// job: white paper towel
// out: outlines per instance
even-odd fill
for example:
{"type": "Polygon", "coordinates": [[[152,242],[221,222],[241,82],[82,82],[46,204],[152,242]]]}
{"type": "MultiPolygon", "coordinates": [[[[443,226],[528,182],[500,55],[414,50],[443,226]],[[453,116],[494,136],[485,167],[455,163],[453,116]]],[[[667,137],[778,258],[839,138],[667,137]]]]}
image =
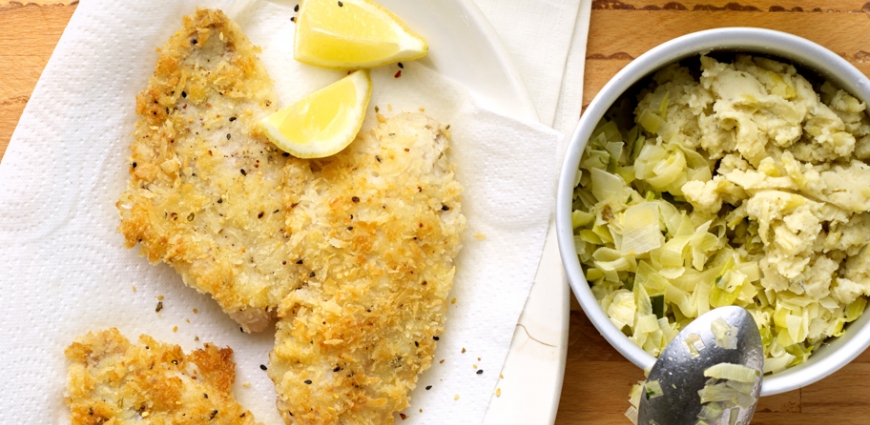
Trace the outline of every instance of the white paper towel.
{"type": "MultiPolygon", "coordinates": [[[[272,383],[260,369],[273,345],[273,331],[248,336],[208,298],[183,285],[178,275],[166,265],[151,266],[133,250],[123,250],[115,203],[126,185],[130,136],[135,122],[134,99],[153,71],[158,47],[180,27],[180,18],[199,5],[226,6],[226,2],[164,0],[144,2],[94,0],[81,2],[33,93],[0,166],[0,314],[0,334],[5,348],[0,351],[0,423],[19,422],[21,412],[38,412],[44,423],[67,423],[67,410],[62,402],[67,370],[63,350],[78,334],[114,326],[132,340],[143,332],[190,350],[207,341],[234,348],[237,366],[236,397],[264,423],[279,424],[272,383]],[[154,312],[161,295],[164,309],[154,312]]],[[[515,325],[535,273],[550,214],[559,134],[541,125],[520,122],[474,107],[463,89],[410,62],[397,80],[392,69],[375,70],[373,101],[385,115],[422,107],[433,117],[451,125],[458,180],[466,187],[463,204],[469,225],[451,297],[458,298],[448,313],[447,330],[440,340],[433,368],[421,375],[404,423],[480,423],[495,386],[515,325]],[[479,376],[472,365],[485,370],[479,376]]],[[[262,59],[274,80],[282,105],[333,81],[342,73],[300,65],[292,60],[292,5],[260,3],[249,10],[243,28],[255,44],[263,47],[262,59]]]]}
{"type": "Polygon", "coordinates": [[[579,119],[581,110],[586,44],[590,20],[591,0],[545,0],[527,1],[505,0],[474,0],[490,21],[502,40],[517,68],[533,100],[541,122],[569,135],[579,119]]]}

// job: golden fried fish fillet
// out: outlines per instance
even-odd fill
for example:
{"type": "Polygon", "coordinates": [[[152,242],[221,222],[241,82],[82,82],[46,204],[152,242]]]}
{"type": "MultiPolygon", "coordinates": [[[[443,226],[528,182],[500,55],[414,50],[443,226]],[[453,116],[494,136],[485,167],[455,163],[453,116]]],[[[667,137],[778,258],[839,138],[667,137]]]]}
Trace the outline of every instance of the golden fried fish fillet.
{"type": "Polygon", "coordinates": [[[71,421],[72,425],[121,424],[256,424],[253,414],[237,403],[230,392],[235,376],[231,348],[220,349],[209,344],[186,355],[179,346],[161,343],[146,335],[139,337],[139,345],[133,345],[115,328],[99,332],[92,332],[79,338],[64,351],[70,361],[66,402],[71,409],[71,421]]]}
{"type": "Polygon", "coordinates": [[[184,18],[182,29],[165,44],[147,88],[137,96],[136,112],[139,116],[131,148],[129,184],[117,205],[121,218],[119,230],[125,237],[127,248],[140,244],[140,253],[151,261],[168,263],[180,273],[185,283],[213,297],[219,305],[248,331],[262,331],[270,322],[271,314],[268,309],[276,307],[294,283],[285,264],[289,255],[284,228],[285,211],[282,190],[285,155],[264,137],[255,125],[257,120],[275,110],[276,97],[271,80],[257,56],[258,51],[237,27],[220,11],[201,9],[184,18]]]}
{"type": "Polygon", "coordinates": [[[455,269],[452,263],[460,248],[460,235],[466,224],[460,208],[461,186],[455,181],[445,129],[424,115],[404,113],[390,119],[366,134],[361,134],[345,151],[324,160],[290,160],[286,166],[289,245],[294,273],[303,286],[289,294],[280,305],[275,347],[270,356],[269,374],[279,394],[278,406],[287,424],[393,424],[393,413],[405,409],[419,373],[431,366],[437,338],[442,331],[455,269]]]}

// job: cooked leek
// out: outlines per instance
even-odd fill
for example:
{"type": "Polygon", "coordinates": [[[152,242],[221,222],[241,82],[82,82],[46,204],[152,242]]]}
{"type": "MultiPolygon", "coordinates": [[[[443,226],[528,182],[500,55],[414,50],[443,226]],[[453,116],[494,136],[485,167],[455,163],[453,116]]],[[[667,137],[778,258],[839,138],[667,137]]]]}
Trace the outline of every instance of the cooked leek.
{"type": "Polygon", "coordinates": [[[704,376],[710,378],[722,379],[744,383],[748,383],[755,382],[761,374],[761,372],[743,365],[727,363],[720,363],[705,369],[704,376]]]}
{"type": "Polygon", "coordinates": [[[653,399],[664,395],[663,390],[659,382],[660,381],[649,381],[645,383],[644,388],[644,395],[647,400],[653,399]]]}
{"type": "Polygon", "coordinates": [[[631,206],[624,213],[623,235],[622,244],[620,251],[623,256],[635,256],[646,253],[661,246],[663,237],[660,231],[660,225],[659,210],[656,205],[648,202],[645,202],[631,206]]]}
{"type": "Polygon", "coordinates": [[[722,317],[715,319],[711,324],[711,329],[714,336],[716,345],[725,349],[737,349],[737,337],[738,327],[729,325],[722,317]]]}
{"type": "MultiPolygon", "coordinates": [[[[744,306],[757,322],[765,348],[765,374],[803,362],[825,338],[842,334],[845,328],[865,311],[870,290],[843,303],[830,291],[815,291],[824,295],[814,298],[800,279],[778,283],[770,281],[768,270],[778,267],[765,256],[773,237],[773,229],[752,217],[759,213],[740,200],[744,190],[728,181],[719,183],[713,178],[715,162],[704,150],[686,144],[681,129],[667,121],[676,114],[675,92],[657,88],[645,104],[637,109],[636,126],[623,134],[613,121],[602,120],[589,140],[578,170],[571,215],[575,247],[594,295],[615,326],[649,354],[658,355],[683,326],[713,308],[732,305],[744,306]],[[714,188],[722,198],[735,197],[737,204],[722,207],[717,214],[685,201],[705,193],[682,193],[687,181],[701,181],[705,189],[714,188]]],[[[793,154],[785,151],[779,164],[766,160],[758,166],[758,172],[775,179],[790,179],[802,187],[815,178],[793,154]]],[[[772,199],[781,203],[782,211],[795,212],[816,202],[802,195],[780,191],[772,199]]],[[[713,323],[716,345],[728,349],[737,348],[736,328],[724,323],[713,323]]],[[[690,353],[695,356],[706,347],[699,338],[687,342],[690,353]]],[[[794,246],[799,242],[780,237],[776,243],[794,246]]],[[[839,243],[832,238],[827,244],[839,243]]]]}

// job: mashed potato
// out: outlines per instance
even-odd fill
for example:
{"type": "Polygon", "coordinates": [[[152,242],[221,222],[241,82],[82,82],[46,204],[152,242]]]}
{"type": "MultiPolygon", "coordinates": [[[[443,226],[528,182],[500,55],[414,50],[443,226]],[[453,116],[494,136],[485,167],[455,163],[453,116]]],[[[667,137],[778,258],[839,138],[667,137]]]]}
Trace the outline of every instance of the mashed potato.
{"type": "Polygon", "coordinates": [[[684,67],[675,64],[658,72],[634,109],[635,129],[621,132],[613,122],[603,121],[589,142],[580,165],[574,203],[575,243],[589,283],[610,320],[646,351],[657,356],[681,327],[711,308],[727,305],[742,305],[756,318],[765,347],[767,373],[803,362],[824,339],[842,334],[844,326],[862,314],[870,291],[870,254],[867,247],[870,225],[870,167],[863,161],[870,158],[870,126],[863,103],[827,82],[816,89],[790,65],[759,57],[738,56],[733,63],[724,63],[702,55],[700,80],[684,67]]]}

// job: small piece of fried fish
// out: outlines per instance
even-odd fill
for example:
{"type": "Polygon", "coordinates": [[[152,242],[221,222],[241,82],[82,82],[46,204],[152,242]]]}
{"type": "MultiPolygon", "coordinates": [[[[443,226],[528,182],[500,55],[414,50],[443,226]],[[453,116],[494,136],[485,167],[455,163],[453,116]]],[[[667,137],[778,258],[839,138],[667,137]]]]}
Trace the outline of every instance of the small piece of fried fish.
{"type": "Polygon", "coordinates": [[[235,401],[230,391],[235,378],[231,348],[220,349],[209,344],[186,355],[179,346],[161,343],[146,335],[139,336],[139,345],[132,345],[115,327],[101,332],[92,332],[80,337],[64,351],[70,361],[66,402],[71,410],[72,425],[118,424],[255,424],[254,415],[235,401]]]}
{"type": "Polygon", "coordinates": [[[262,331],[271,321],[270,309],[278,305],[289,290],[290,274],[286,265],[289,254],[284,226],[285,212],[282,189],[286,156],[264,137],[255,125],[257,120],[277,109],[273,84],[257,55],[259,51],[223,13],[215,10],[199,9],[193,15],[184,17],[182,29],[165,44],[147,88],[137,96],[136,112],[139,116],[131,148],[129,184],[117,205],[121,218],[119,230],[125,237],[127,247],[140,246],[140,253],[154,263],[161,261],[174,267],[181,275],[185,283],[210,296],[247,331],[262,331]]]}
{"type": "Polygon", "coordinates": [[[285,169],[291,258],[299,259],[292,266],[301,287],[289,294],[279,307],[276,344],[270,356],[269,374],[279,394],[278,406],[287,424],[392,424],[394,413],[407,407],[419,373],[431,366],[438,335],[442,332],[455,270],[453,261],[460,248],[460,234],[467,224],[460,208],[461,186],[456,181],[449,157],[447,130],[423,114],[404,113],[385,121],[369,133],[360,135],[344,152],[322,160],[289,160],[285,169]]]}

